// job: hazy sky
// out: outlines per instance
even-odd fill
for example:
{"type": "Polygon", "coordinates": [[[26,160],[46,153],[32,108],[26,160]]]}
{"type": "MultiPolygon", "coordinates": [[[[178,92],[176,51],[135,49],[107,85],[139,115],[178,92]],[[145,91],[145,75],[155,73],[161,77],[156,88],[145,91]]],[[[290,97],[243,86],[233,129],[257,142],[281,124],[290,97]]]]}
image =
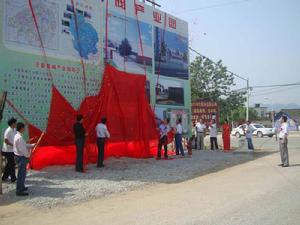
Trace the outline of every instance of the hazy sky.
{"type": "MultiPolygon", "coordinates": [[[[250,79],[250,86],[300,82],[300,0],[246,0],[242,1],[236,0],[158,0],[157,2],[162,4],[162,9],[175,15],[189,22],[190,38],[190,45],[199,51],[204,55],[216,61],[221,59],[228,69],[250,79]],[[215,7],[220,4],[224,4],[223,6],[215,7]]],[[[261,89],[255,89],[252,94],[251,99],[251,103],[284,103],[282,104],[295,103],[300,104],[300,86],[296,87],[292,87],[267,90],[261,89]]],[[[245,86],[245,82],[238,82],[238,88],[245,86]]]]}

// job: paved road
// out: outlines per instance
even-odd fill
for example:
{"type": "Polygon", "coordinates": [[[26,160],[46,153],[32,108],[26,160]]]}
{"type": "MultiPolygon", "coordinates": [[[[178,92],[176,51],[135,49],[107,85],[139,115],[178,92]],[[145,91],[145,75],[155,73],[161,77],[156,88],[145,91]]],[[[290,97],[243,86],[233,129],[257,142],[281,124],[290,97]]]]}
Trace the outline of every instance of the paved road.
{"type": "MultiPolygon", "coordinates": [[[[289,225],[300,225],[300,219],[300,140],[297,134],[290,138],[290,149],[291,167],[287,168],[278,167],[279,159],[279,154],[272,154],[262,158],[215,173],[177,184],[160,184],[135,191],[102,199],[92,201],[66,208],[57,208],[49,210],[42,210],[32,209],[23,205],[17,204],[1,207],[0,212],[0,224],[78,224],[83,225],[87,224],[132,225],[155,225],[159,224],[202,225],[289,225]]],[[[275,142],[270,139],[260,139],[254,141],[264,143],[271,150],[276,149],[275,142]]]]}

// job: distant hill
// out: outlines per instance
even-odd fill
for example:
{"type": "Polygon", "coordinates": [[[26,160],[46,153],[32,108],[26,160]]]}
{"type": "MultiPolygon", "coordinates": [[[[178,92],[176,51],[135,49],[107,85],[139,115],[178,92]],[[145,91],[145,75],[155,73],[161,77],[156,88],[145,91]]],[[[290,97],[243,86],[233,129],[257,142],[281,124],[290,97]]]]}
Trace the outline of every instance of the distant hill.
{"type": "MultiPolygon", "coordinates": [[[[274,104],[274,110],[276,111],[280,111],[282,109],[300,109],[300,105],[295,103],[291,103],[289,104],[274,104]]],[[[268,108],[271,112],[272,108],[272,105],[270,104],[264,104],[262,105],[268,107],[268,108]]]]}

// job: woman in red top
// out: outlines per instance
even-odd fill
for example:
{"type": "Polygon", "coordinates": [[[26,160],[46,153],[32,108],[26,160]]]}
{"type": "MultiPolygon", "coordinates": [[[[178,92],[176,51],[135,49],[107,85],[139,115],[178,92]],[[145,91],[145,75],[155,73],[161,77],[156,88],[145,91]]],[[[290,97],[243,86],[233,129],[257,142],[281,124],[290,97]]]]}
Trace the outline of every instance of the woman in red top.
{"type": "Polygon", "coordinates": [[[229,151],[230,149],[230,138],[231,128],[228,122],[228,120],[225,120],[222,128],[223,132],[222,134],[223,142],[223,147],[224,151],[229,151]]]}

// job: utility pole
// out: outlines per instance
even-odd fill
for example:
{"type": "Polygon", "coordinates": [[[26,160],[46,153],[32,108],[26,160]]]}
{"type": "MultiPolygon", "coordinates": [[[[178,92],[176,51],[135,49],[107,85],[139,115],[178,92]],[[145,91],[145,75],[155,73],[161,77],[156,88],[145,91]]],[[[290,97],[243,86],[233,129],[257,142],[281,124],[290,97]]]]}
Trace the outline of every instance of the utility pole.
{"type": "Polygon", "coordinates": [[[275,115],[274,115],[275,113],[274,108],[274,104],[272,100],[273,99],[271,99],[267,97],[263,98],[266,100],[269,100],[271,104],[271,108],[272,112],[271,113],[272,127],[273,129],[275,127],[275,123],[274,119],[275,115]]]}
{"type": "Polygon", "coordinates": [[[246,114],[246,121],[250,120],[249,119],[249,109],[250,95],[250,94],[249,79],[246,79],[247,85],[247,99],[246,114]]]}

